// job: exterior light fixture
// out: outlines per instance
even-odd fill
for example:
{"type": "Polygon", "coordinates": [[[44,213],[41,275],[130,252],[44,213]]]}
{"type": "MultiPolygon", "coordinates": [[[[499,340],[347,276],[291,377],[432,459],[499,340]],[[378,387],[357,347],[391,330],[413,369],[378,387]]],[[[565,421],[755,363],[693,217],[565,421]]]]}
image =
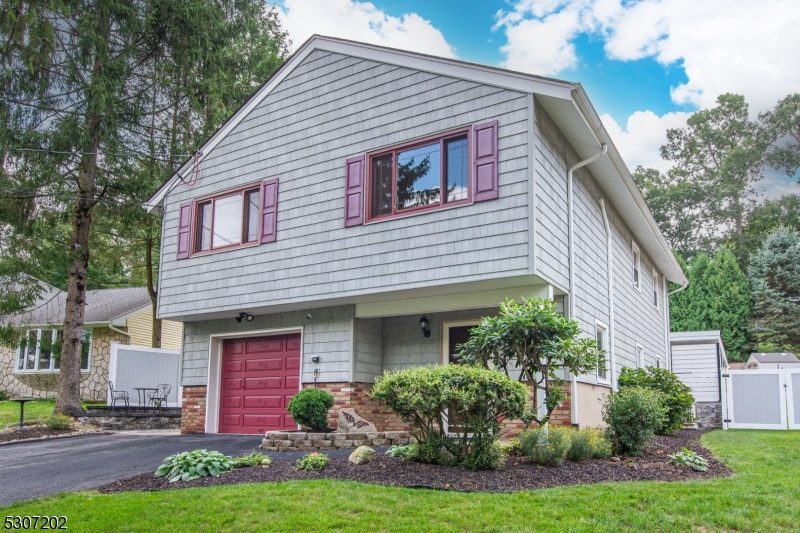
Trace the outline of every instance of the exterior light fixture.
{"type": "Polygon", "coordinates": [[[423,316],[419,321],[420,328],[423,330],[424,336],[425,338],[430,337],[431,333],[429,329],[428,330],[429,322],[427,318],[427,317],[423,315],[423,316]]]}
{"type": "Polygon", "coordinates": [[[254,316],[248,313],[244,312],[240,312],[238,316],[234,319],[239,323],[241,323],[243,319],[247,321],[247,322],[251,322],[254,320],[254,316]]]}

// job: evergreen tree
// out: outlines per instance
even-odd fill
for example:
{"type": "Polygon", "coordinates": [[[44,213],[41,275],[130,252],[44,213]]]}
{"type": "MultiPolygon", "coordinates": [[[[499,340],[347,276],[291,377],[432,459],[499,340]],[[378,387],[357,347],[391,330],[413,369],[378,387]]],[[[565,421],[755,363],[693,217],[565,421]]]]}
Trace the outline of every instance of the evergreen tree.
{"type": "Polygon", "coordinates": [[[800,349],[800,235],[797,231],[786,228],[779,228],[767,237],[758,252],[751,257],[748,272],[753,293],[754,303],[752,329],[759,342],[774,345],[782,349],[800,349]]]}
{"type": "Polygon", "coordinates": [[[705,282],[707,293],[708,310],[707,317],[707,330],[720,330],[727,354],[731,360],[746,360],[750,349],[748,326],[748,322],[751,309],[751,296],[748,281],[731,250],[723,247],[714,257],[708,270],[705,282]]]}
{"type": "Polygon", "coordinates": [[[688,287],[684,290],[670,296],[670,318],[671,330],[675,332],[707,330],[709,321],[709,301],[707,281],[708,271],[711,266],[711,262],[705,253],[700,253],[688,264],[683,262],[682,258],[679,258],[689,281],[688,287]]]}

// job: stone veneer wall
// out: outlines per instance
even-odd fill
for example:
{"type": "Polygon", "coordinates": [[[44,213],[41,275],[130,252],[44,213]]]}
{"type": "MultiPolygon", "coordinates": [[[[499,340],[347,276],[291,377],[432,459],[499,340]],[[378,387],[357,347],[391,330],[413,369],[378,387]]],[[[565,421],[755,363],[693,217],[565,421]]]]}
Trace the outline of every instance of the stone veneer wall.
{"type": "Polygon", "coordinates": [[[713,429],[722,428],[722,407],[720,402],[698,402],[696,404],[697,424],[699,429],[713,429]]]}
{"type": "MultiPolygon", "coordinates": [[[[92,336],[92,353],[89,373],[81,373],[81,393],[84,400],[97,401],[105,401],[107,394],[111,347],[111,343],[127,344],[127,337],[106,328],[94,328],[92,336]]],[[[0,350],[0,388],[8,392],[10,396],[38,398],[55,398],[58,387],[58,373],[47,372],[18,374],[14,373],[17,354],[16,350],[3,347],[0,350]]]]}
{"type": "Polygon", "coordinates": [[[181,433],[185,434],[204,433],[205,429],[206,405],[206,386],[183,386],[182,391],[181,423],[180,425],[181,433]]]}

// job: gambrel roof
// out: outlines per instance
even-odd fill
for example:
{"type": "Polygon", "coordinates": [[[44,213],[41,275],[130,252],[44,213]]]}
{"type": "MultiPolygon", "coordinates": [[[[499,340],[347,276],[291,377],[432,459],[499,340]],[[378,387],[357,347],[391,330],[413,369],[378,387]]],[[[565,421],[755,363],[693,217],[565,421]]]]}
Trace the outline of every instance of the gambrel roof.
{"type": "MultiPolygon", "coordinates": [[[[636,239],[669,281],[683,284],[688,282],[668,243],[659,229],[627,166],[622,159],[585,92],[580,84],[477,64],[336,38],[314,35],[301,46],[199,149],[201,162],[243,120],[310,54],[316,49],[466,80],[534,95],[554,121],[580,157],[584,159],[598,153],[604,143],[608,146],[607,156],[590,163],[588,168],[632,231],[636,239]]],[[[163,204],[166,197],[182,176],[188,175],[195,161],[193,156],[150,198],[144,207],[150,212],[163,204]]]]}

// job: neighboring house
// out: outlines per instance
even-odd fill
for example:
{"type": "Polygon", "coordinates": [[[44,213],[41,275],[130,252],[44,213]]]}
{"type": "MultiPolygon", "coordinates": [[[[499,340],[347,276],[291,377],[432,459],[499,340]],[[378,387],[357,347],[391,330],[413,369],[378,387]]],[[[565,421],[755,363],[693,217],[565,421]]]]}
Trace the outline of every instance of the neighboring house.
{"type": "Polygon", "coordinates": [[[148,210],[164,209],[158,316],[183,323],[183,432],[256,433],[295,426],[285,409],[288,399],[301,387],[318,386],[334,393],[337,408],[348,405],[384,430],[403,426],[367,395],[377,375],[411,365],[448,364],[455,347],[483,317],[497,313],[498,302],[523,296],[551,298],[607,351],[607,370],[579,377],[568,389],[572,400],[555,414],[554,423],[600,424],[600,399],[611,390],[622,367],[667,364],[669,351],[667,281],[683,284],[687,280],[580,84],[316,35],[297,50],[148,202],[148,210]],[[593,160],[575,172],[571,211],[568,169],[589,157],[593,160]]]}
{"type": "MultiPolygon", "coordinates": [[[[81,362],[81,394],[85,400],[104,401],[107,395],[111,343],[152,346],[152,304],[146,288],[88,290],[86,296],[84,341],[81,362]]],[[[33,308],[11,319],[11,324],[25,330],[25,339],[17,350],[0,346],[0,389],[7,391],[11,396],[42,398],[54,397],[58,387],[59,361],[52,354],[52,344],[60,339],[63,327],[66,293],[48,286],[45,292],[33,308]]],[[[179,322],[162,321],[162,347],[179,350],[182,342],[182,326],[179,322]]]]}
{"type": "Polygon", "coordinates": [[[698,426],[703,429],[714,428],[721,428],[723,420],[722,407],[724,389],[721,378],[729,367],[720,331],[710,331],[670,333],[671,369],[690,388],[695,400],[696,413],[698,426]]]}
{"type": "Polygon", "coordinates": [[[762,370],[769,369],[800,368],[800,360],[792,353],[786,351],[781,353],[752,353],[745,365],[744,369],[758,369],[762,370]]]}

